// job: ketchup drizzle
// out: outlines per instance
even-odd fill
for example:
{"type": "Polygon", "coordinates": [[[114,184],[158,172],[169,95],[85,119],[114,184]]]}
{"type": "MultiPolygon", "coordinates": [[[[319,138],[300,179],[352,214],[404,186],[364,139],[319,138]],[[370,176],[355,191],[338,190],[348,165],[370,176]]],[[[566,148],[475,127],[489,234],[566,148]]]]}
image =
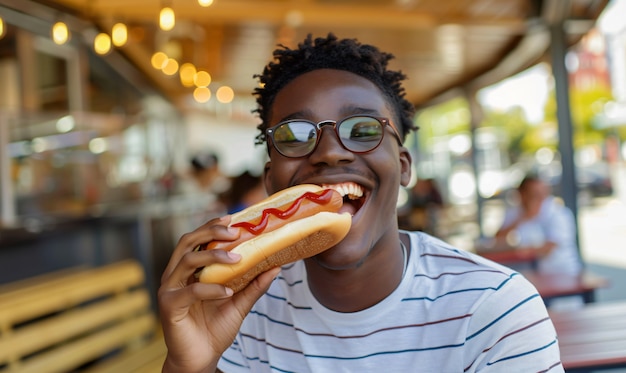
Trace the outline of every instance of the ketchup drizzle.
{"type": "Polygon", "coordinates": [[[308,199],[318,204],[328,204],[332,198],[333,189],[326,189],[320,194],[309,192],[304,194],[295,200],[290,207],[283,211],[276,208],[268,208],[263,211],[261,221],[256,225],[249,222],[241,222],[233,224],[232,226],[244,228],[254,235],[259,235],[267,226],[270,214],[284,220],[295,214],[304,199],[308,199]]]}

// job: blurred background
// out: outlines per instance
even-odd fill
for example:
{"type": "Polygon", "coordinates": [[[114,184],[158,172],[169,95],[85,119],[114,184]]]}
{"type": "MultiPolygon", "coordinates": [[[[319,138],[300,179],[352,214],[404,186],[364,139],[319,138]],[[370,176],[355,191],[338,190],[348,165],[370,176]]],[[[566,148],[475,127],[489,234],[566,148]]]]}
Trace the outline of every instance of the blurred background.
{"type": "Polygon", "coordinates": [[[617,0],[212,0],[0,0],[0,284],[80,264],[98,266],[130,257],[141,260],[155,290],[161,272],[180,235],[241,203],[243,192],[233,190],[233,185],[255,186],[266,159],[264,146],[254,146],[258,123],[251,94],[257,83],[253,75],[261,72],[277,43],[292,47],[307,35],[324,36],[329,32],[374,44],[396,56],[391,65],[408,75],[407,96],[418,109],[415,120],[420,130],[406,141],[414,157],[414,179],[398,201],[399,219],[406,225],[408,192],[421,180],[429,180],[439,191],[438,209],[421,222],[421,228],[470,251],[477,240],[494,234],[521,178],[532,170],[548,180],[554,192],[576,214],[582,258],[603,272],[626,270],[626,166],[626,33],[626,2],[617,0]]]}

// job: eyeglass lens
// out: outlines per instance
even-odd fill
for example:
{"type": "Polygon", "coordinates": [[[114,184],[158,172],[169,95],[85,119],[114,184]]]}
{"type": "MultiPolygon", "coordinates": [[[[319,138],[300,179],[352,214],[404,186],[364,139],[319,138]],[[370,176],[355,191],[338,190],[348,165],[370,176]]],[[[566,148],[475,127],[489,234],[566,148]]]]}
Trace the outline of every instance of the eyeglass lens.
{"type": "MultiPolygon", "coordinates": [[[[383,135],[383,124],[376,118],[364,116],[356,116],[347,118],[336,124],[336,131],[343,146],[350,151],[359,153],[370,151],[378,146],[382,139],[383,135]]],[[[273,130],[273,140],[274,144],[281,154],[292,157],[299,157],[304,156],[312,152],[315,147],[321,129],[318,131],[317,125],[311,122],[299,120],[285,122],[273,130]]]]}

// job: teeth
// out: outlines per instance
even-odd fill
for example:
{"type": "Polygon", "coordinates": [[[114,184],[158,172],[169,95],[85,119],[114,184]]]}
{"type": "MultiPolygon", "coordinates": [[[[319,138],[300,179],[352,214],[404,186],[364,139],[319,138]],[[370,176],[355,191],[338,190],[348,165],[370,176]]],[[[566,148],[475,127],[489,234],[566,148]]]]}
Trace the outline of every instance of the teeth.
{"type": "Polygon", "coordinates": [[[322,185],[322,187],[328,189],[332,189],[338,192],[343,197],[347,196],[348,198],[353,200],[359,198],[363,196],[363,188],[359,185],[355,183],[349,182],[344,182],[346,183],[327,185],[322,185]]]}

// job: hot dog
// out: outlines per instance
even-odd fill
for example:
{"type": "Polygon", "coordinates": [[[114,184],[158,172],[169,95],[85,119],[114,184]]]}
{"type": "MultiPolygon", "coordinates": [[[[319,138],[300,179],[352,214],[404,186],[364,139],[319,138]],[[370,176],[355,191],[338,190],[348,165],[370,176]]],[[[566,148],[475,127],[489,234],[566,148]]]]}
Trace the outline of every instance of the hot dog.
{"type": "Polygon", "coordinates": [[[231,250],[241,255],[241,260],[235,264],[216,263],[203,268],[199,273],[198,280],[204,283],[218,283],[230,287],[236,292],[242,289],[259,274],[272,268],[315,255],[335,245],[347,235],[351,225],[351,217],[349,213],[338,213],[343,203],[342,197],[337,191],[310,184],[302,184],[277,192],[258,203],[232,215],[230,225],[240,230],[240,237],[233,241],[213,241],[200,249],[214,249],[231,250]]]}

